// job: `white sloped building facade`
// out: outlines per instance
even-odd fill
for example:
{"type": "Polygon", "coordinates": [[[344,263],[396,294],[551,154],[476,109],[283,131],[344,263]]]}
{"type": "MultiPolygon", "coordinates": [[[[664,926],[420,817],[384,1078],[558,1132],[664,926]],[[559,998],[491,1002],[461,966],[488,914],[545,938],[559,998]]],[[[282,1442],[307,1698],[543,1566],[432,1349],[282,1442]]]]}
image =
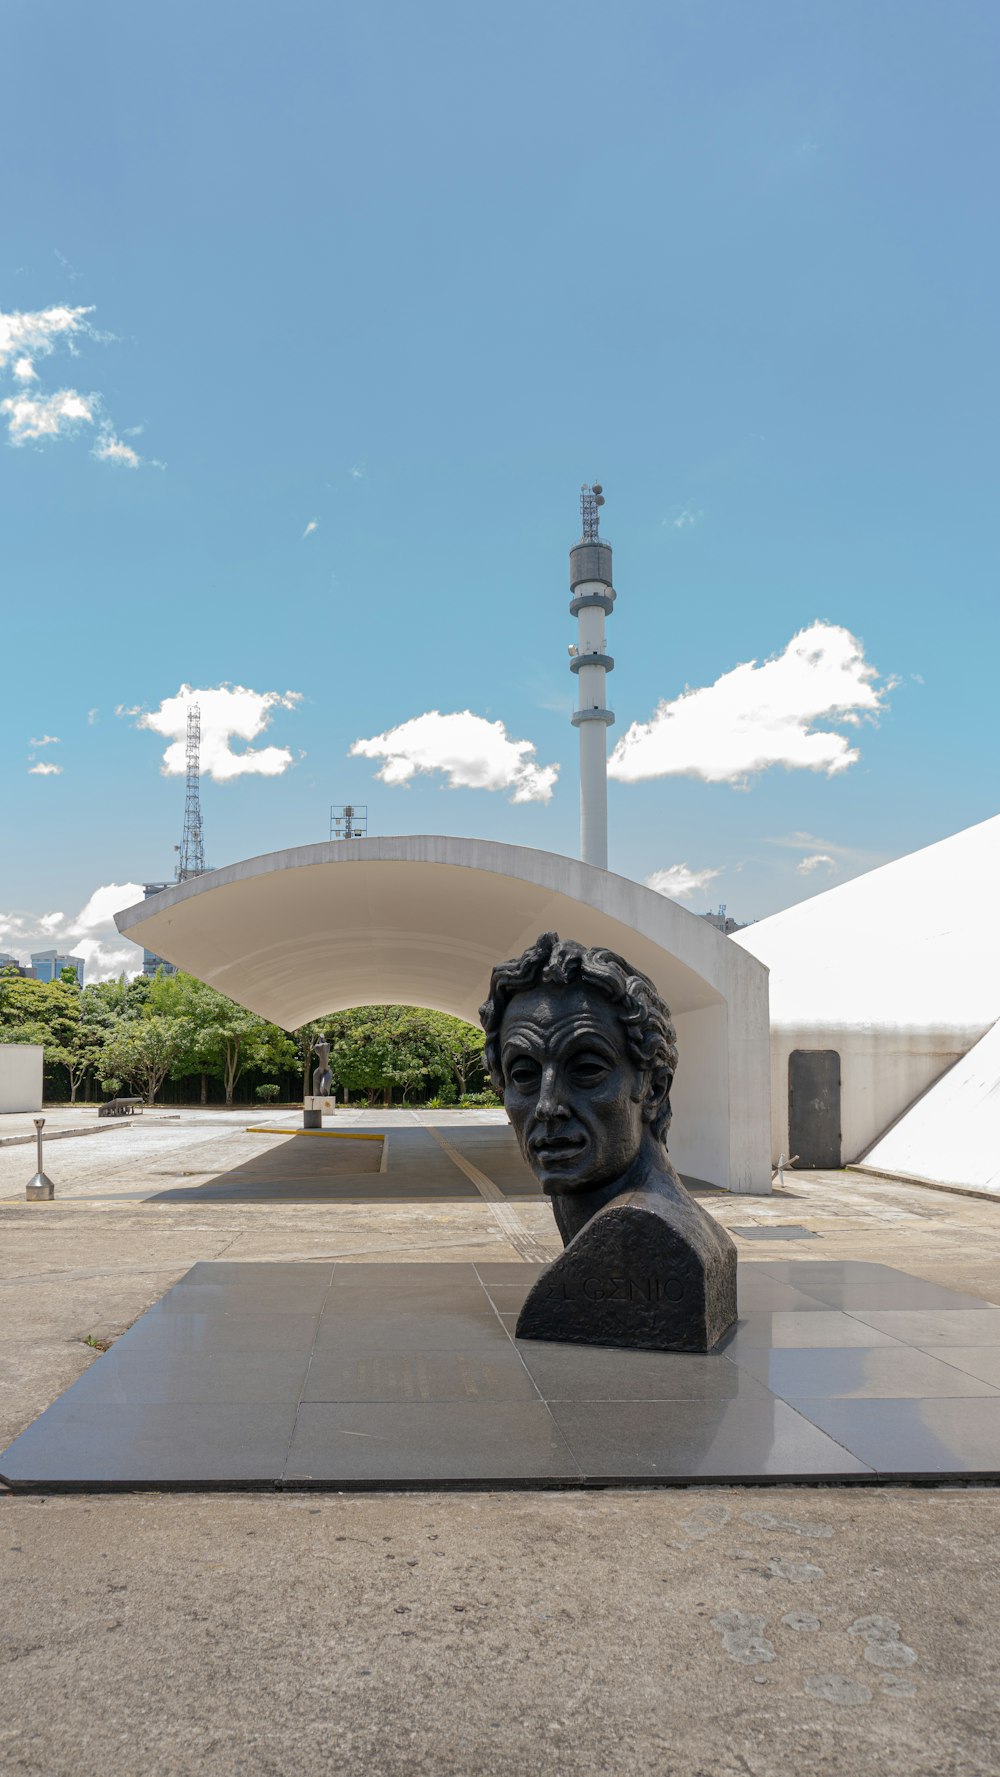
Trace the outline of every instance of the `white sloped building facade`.
{"type": "MultiPolygon", "coordinates": [[[[819,895],[736,934],[732,940],[756,956],[770,969],[772,1150],[774,1160],[801,1150],[800,1164],[856,1164],[912,1106],[990,1031],[1000,1016],[1000,817],[993,818],[819,895]],[[828,1145],[837,1131],[840,1158],[831,1161],[828,1145]]],[[[978,1117],[981,1143],[988,1123],[1000,1143],[1000,1092],[987,1092],[978,1117]]],[[[934,1176],[911,1163],[910,1176],[934,1176]]],[[[881,1165],[890,1168],[883,1147],[881,1165]]]]}

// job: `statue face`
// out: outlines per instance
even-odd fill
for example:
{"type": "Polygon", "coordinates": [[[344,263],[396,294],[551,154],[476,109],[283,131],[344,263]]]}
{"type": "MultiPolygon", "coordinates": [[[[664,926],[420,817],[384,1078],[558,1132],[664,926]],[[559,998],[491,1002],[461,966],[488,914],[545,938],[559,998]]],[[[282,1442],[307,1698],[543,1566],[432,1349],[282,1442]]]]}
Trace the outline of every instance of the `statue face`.
{"type": "Polygon", "coordinates": [[[600,995],[581,987],[542,986],[514,996],[506,1008],[501,1025],[500,1050],[504,1082],[504,1103],[526,1160],[547,1194],[592,1191],[622,1175],[637,1156],[647,1124],[643,1116],[645,1077],[628,1055],[624,1030],[611,1004],[600,995]]]}

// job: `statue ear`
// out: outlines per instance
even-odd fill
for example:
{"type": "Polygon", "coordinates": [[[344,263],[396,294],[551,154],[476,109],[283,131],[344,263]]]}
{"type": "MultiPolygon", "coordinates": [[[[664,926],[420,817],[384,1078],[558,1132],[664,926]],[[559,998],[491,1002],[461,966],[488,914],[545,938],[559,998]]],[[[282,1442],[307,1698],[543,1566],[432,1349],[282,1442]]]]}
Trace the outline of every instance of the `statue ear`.
{"type": "Polygon", "coordinates": [[[658,1066],[651,1069],[645,1076],[645,1090],[643,1096],[642,1116],[644,1121],[651,1122],[660,1116],[661,1112],[665,1109],[669,1121],[670,1113],[670,1094],[673,1078],[672,1072],[664,1067],[658,1066]]]}

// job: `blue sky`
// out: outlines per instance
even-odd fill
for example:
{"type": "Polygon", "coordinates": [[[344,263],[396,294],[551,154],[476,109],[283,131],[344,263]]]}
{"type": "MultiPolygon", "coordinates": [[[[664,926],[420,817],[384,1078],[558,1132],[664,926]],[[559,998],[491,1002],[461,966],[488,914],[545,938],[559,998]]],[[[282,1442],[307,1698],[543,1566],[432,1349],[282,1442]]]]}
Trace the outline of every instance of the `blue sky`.
{"type": "MultiPolygon", "coordinates": [[[[657,732],[642,780],[610,785],[611,867],[641,879],[688,866],[687,905],[754,918],[996,812],[997,8],[991,3],[627,0],[623,5],[316,4],[13,4],[4,25],[11,80],[5,89],[0,310],[7,317],[90,311],[15,334],[0,378],[3,621],[1,946],[25,951],[45,913],[60,942],[97,887],[170,875],[181,824],[184,780],[160,771],[171,733],[137,725],[181,689],[236,685],[286,701],[239,704],[271,724],[243,746],[279,748],[271,769],[204,781],[203,802],[210,863],[327,837],[329,803],[367,800],[371,831],[482,834],[575,853],[578,815],[566,554],[579,529],[578,484],[601,478],[620,598],[609,627],[616,742],[686,690],[715,690],[681,745],[674,712],[657,732]],[[518,786],[470,789],[412,763],[409,787],[376,778],[381,761],[349,750],[427,713],[467,711],[504,729],[461,731],[476,776],[503,781],[506,739],[535,746],[519,760],[561,767],[549,799],[511,800],[518,786]],[[788,762],[740,770],[738,734],[721,781],[705,781],[721,728],[742,730],[777,686],[797,740],[819,733],[820,770],[788,762]],[[785,650],[818,622],[822,662],[858,691],[824,707],[813,668],[785,650]],[[736,667],[785,658],[779,678],[723,682],[736,667]]],[[[424,733],[424,764],[456,738],[424,733]]],[[[212,743],[220,774],[232,769],[223,732],[212,743]]]]}

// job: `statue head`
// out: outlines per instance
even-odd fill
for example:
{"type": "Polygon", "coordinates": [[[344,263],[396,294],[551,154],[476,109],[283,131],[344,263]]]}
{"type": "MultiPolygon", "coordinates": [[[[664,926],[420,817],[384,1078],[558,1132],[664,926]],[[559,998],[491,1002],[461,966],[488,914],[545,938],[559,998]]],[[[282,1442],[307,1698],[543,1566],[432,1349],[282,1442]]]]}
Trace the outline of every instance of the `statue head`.
{"type": "Polygon", "coordinates": [[[651,980],[614,952],[545,933],[517,959],[495,966],[480,1017],[486,1034],[485,1061],[494,1086],[502,1097],[525,1159],[546,1192],[556,1195],[594,1191],[623,1176],[645,1147],[661,1154],[671,1114],[669,1094],[677,1063],[676,1035],[669,1011],[651,980]]]}

